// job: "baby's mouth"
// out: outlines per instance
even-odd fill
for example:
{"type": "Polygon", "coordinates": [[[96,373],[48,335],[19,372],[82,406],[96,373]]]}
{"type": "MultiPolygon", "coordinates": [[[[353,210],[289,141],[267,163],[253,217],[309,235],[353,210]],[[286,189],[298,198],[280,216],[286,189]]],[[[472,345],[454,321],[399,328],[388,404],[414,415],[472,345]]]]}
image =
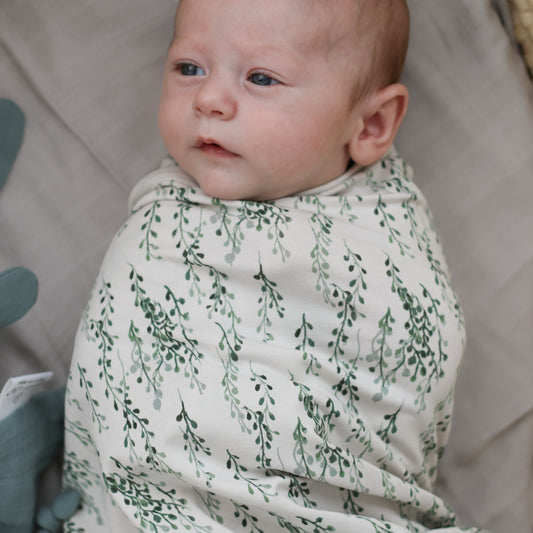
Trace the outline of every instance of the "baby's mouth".
{"type": "Polygon", "coordinates": [[[235,157],[238,155],[230,151],[220,144],[214,140],[210,139],[204,139],[200,138],[196,144],[196,148],[197,148],[205,154],[217,157],[235,157]]]}

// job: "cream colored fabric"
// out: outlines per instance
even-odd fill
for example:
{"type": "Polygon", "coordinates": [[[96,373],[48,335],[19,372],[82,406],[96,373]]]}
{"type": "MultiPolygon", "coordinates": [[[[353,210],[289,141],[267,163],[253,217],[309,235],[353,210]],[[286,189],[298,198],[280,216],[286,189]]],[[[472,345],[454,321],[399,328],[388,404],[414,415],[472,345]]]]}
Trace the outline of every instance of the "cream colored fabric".
{"type": "Polygon", "coordinates": [[[464,321],[427,205],[403,160],[392,150],[380,161],[365,169],[354,167],[336,180],[296,195],[267,202],[225,201],[209,197],[177,166],[161,168],[140,181],[131,194],[132,212],[107,251],[77,335],[67,392],[65,458],[66,483],[83,493],[81,510],[70,519],[67,529],[107,533],[159,532],[191,526],[193,531],[218,533],[248,531],[271,533],[321,531],[372,533],[426,532],[459,533],[454,514],[432,491],[452,420],[454,386],[464,347],[464,321]]]}

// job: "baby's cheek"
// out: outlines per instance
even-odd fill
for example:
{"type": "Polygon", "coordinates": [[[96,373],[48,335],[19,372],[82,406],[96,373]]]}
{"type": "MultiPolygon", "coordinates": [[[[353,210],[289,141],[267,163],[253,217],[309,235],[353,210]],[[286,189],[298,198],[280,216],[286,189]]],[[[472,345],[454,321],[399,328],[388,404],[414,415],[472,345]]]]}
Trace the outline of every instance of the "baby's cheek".
{"type": "Polygon", "coordinates": [[[167,110],[167,106],[166,106],[164,101],[161,101],[160,103],[158,115],[158,125],[160,134],[166,144],[169,133],[169,114],[167,110]]]}
{"type": "Polygon", "coordinates": [[[163,141],[171,155],[181,145],[182,139],[182,130],[180,126],[180,122],[175,118],[171,112],[166,112],[164,108],[162,107],[159,114],[159,130],[163,141]]]}

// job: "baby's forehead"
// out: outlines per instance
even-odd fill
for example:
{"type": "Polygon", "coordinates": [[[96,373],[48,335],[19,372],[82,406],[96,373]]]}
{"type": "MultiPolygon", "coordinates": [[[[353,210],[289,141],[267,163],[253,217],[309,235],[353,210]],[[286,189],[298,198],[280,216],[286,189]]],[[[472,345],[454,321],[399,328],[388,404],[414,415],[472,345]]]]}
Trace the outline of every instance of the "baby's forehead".
{"type": "MultiPolygon", "coordinates": [[[[309,40],[319,43],[326,47],[332,47],[347,34],[354,29],[356,25],[358,0],[282,0],[285,8],[292,11],[295,16],[289,19],[296,22],[286,30],[296,32],[300,31],[306,35],[309,40]]],[[[241,9],[257,10],[257,0],[239,1],[241,9]]],[[[175,18],[175,25],[177,24],[180,11],[183,6],[196,0],[179,0],[175,18]]],[[[271,4],[274,0],[266,0],[271,4]]],[[[275,11],[271,11],[273,17],[275,11]]]]}

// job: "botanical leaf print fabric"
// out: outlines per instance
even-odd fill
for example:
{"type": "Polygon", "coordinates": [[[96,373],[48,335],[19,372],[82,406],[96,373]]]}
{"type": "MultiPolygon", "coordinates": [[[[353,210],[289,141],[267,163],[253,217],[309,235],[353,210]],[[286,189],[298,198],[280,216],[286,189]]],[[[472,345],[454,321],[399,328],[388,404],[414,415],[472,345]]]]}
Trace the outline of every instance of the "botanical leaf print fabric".
{"type": "Polygon", "coordinates": [[[206,196],[176,165],[160,169],[144,178],[131,193],[131,215],[109,248],[78,331],[69,380],[66,410],[65,483],[82,490],[83,506],[65,527],[65,532],[209,532],[290,533],[327,532],[394,533],[435,531],[458,532],[453,514],[432,492],[437,465],[448,436],[454,384],[464,345],[463,320],[425,201],[401,159],[392,150],[384,160],[366,169],[354,169],[333,182],[300,195],[269,202],[223,201],[206,196]]]}

